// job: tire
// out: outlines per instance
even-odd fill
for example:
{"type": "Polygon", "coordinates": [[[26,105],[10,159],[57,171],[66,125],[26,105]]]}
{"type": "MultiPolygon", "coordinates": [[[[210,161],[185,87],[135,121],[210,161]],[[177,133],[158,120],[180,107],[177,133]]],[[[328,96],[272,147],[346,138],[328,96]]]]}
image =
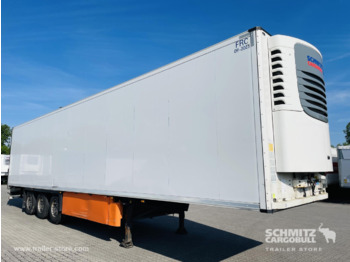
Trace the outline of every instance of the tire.
{"type": "Polygon", "coordinates": [[[37,207],[36,198],[33,192],[26,192],[26,196],[24,202],[25,200],[25,213],[29,215],[33,215],[36,211],[36,205],[37,207]]]}
{"type": "Polygon", "coordinates": [[[47,218],[47,217],[49,213],[50,205],[47,197],[46,196],[46,195],[40,193],[37,197],[36,215],[38,218],[43,219],[47,218]]]}
{"type": "Polygon", "coordinates": [[[54,224],[58,224],[61,222],[62,216],[61,212],[59,210],[60,203],[59,202],[59,197],[57,196],[52,196],[50,200],[49,211],[49,218],[50,222],[54,224]]]}

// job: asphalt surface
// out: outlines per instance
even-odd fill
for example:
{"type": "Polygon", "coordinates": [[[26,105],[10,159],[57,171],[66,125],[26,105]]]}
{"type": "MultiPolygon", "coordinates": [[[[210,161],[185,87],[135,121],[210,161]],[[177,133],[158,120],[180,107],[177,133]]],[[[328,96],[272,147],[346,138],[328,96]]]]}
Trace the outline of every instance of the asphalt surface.
{"type": "MultiPolygon", "coordinates": [[[[1,185],[1,192],[1,249],[2,261],[135,261],[306,261],[310,262],[315,261],[350,261],[350,190],[327,201],[314,203],[270,214],[253,211],[195,205],[191,205],[186,215],[185,223],[188,235],[175,235],[178,224],[178,216],[167,216],[136,221],[133,228],[134,247],[128,250],[118,246],[124,237],[121,228],[115,228],[72,217],[66,219],[64,224],[58,225],[51,224],[48,220],[41,220],[34,216],[26,215],[21,209],[22,199],[8,199],[6,185],[1,185]],[[279,230],[309,230],[304,236],[313,243],[267,243],[272,240],[265,232],[283,232],[279,230]],[[330,238],[328,244],[322,232],[317,229],[323,223],[322,229],[327,228],[336,235],[335,244],[330,238]]],[[[297,241],[295,235],[287,231],[289,241],[297,241]]]]}

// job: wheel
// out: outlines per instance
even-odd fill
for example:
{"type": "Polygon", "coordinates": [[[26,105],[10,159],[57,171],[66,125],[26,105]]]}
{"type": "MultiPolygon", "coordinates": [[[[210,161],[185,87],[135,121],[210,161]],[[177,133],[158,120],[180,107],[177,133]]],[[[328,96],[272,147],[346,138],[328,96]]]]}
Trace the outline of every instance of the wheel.
{"type": "Polygon", "coordinates": [[[46,196],[47,195],[41,194],[40,193],[37,197],[37,202],[36,213],[37,217],[43,219],[47,217],[49,213],[49,211],[50,205],[48,200],[46,196]]]}
{"type": "Polygon", "coordinates": [[[59,200],[58,196],[52,196],[50,200],[49,217],[50,222],[51,222],[55,224],[59,224],[61,221],[62,215],[60,211],[59,210],[59,200]]]}
{"type": "Polygon", "coordinates": [[[25,200],[25,213],[29,215],[33,215],[35,213],[37,204],[36,203],[36,198],[33,192],[26,192],[26,196],[24,202],[25,200]]]}

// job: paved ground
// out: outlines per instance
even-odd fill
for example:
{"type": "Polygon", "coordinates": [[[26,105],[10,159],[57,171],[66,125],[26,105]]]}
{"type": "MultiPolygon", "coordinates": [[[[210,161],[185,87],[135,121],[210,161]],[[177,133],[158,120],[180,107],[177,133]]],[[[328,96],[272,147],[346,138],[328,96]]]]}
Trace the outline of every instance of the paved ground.
{"type": "Polygon", "coordinates": [[[2,185],[1,190],[1,222],[2,226],[1,245],[2,249],[1,256],[3,261],[178,261],[306,261],[310,262],[315,261],[350,261],[350,210],[349,191],[345,192],[348,196],[347,200],[340,198],[325,202],[314,203],[272,214],[268,214],[252,211],[192,205],[186,215],[186,226],[189,233],[185,236],[174,234],[178,222],[177,217],[169,216],[139,221],[134,224],[133,233],[135,247],[131,249],[124,249],[119,246],[122,236],[122,230],[75,218],[68,218],[63,225],[54,225],[49,222],[21,212],[21,199],[8,200],[6,186],[2,185]],[[297,244],[266,243],[265,231],[269,229],[315,229],[315,243],[297,244]],[[323,222],[323,228],[328,228],[336,233],[336,243],[327,243],[323,234],[316,230],[323,222]]]}

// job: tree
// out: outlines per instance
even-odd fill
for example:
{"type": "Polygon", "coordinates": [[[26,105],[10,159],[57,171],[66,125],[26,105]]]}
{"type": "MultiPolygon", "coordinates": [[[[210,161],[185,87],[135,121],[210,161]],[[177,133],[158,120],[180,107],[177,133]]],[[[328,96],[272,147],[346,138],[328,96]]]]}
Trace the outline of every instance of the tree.
{"type": "Polygon", "coordinates": [[[10,143],[12,134],[12,130],[9,126],[5,124],[1,124],[1,154],[10,154],[10,143]]]}
{"type": "Polygon", "coordinates": [[[350,142],[350,121],[346,126],[345,130],[343,130],[343,131],[345,135],[346,144],[348,144],[349,146],[350,142]]]}

